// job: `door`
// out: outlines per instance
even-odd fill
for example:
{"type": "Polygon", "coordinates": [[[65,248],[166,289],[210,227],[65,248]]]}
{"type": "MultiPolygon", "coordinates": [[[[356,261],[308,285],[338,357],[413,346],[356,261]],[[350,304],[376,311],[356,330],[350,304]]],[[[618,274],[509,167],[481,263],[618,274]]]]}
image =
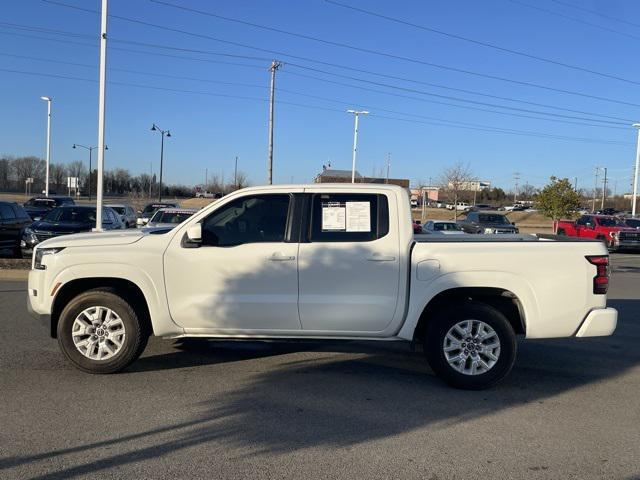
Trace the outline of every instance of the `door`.
{"type": "Polygon", "coordinates": [[[329,332],[374,332],[384,330],[393,319],[397,306],[400,269],[398,227],[389,228],[389,203],[385,195],[357,193],[340,194],[314,193],[309,200],[310,227],[307,240],[300,243],[299,260],[300,317],[303,330],[329,332]]]}
{"type": "Polygon", "coordinates": [[[186,328],[256,331],[263,330],[300,331],[298,310],[298,275],[297,270],[298,240],[287,231],[290,213],[293,208],[293,196],[288,193],[247,195],[226,201],[201,221],[202,229],[202,245],[198,248],[190,248],[182,242],[186,228],[194,223],[189,221],[174,238],[166,251],[164,260],[166,287],[170,312],[175,322],[186,328]]]}
{"type": "Polygon", "coordinates": [[[576,234],[578,237],[589,238],[596,238],[595,225],[595,221],[593,217],[585,215],[579,218],[576,222],[576,234]]]}
{"type": "Polygon", "coordinates": [[[14,211],[9,203],[0,203],[0,245],[4,248],[12,248],[19,245],[19,240],[20,228],[14,211]]]}

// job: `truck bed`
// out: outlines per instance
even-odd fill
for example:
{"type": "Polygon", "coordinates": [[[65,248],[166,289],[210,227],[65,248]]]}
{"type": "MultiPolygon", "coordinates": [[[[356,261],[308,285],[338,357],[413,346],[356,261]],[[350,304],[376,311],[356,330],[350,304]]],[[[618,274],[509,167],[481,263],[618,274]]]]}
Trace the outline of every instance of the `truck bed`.
{"type": "Polygon", "coordinates": [[[525,242],[553,241],[558,242],[601,242],[600,240],[578,237],[572,237],[549,234],[494,234],[496,235],[480,234],[449,235],[419,234],[415,234],[414,239],[416,243],[501,243],[506,242],[510,243],[525,242]]]}

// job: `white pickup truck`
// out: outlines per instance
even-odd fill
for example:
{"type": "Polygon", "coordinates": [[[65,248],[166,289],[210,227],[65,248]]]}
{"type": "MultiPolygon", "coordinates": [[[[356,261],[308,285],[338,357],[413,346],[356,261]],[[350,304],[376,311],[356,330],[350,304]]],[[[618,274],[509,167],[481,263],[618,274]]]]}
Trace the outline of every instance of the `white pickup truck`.
{"type": "Polygon", "coordinates": [[[602,242],[568,238],[557,239],[523,235],[486,236],[480,235],[451,236],[413,235],[407,191],[391,185],[313,185],[256,187],[239,190],[205,208],[171,230],[76,234],[47,240],[35,248],[28,286],[28,309],[43,319],[71,364],[89,373],[112,373],[124,369],[141,355],[150,334],[166,338],[195,337],[249,339],[332,339],[399,340],[423,343],[426,359],[437,375],[455,387],[475,389],[495,384],[510,371],[515,361],[518,335],[528,338],[610,336],[616,328],[617,310],[605,307],[608,282],[608,253],[602,242]]]}

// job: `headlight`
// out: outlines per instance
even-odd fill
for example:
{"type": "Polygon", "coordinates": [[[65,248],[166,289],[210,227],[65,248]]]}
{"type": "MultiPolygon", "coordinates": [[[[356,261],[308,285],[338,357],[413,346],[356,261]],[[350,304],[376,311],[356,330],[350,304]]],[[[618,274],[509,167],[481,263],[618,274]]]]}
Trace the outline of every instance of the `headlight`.
{"type": "Polygon", "coordinates": [[[34,234],[33,230],[29,227],[26,227],[24,231],[24,234],[27,235],[32,235],[34,234]]]}
{"type": "Polygon", "coordinates": [[[609,233],[610,236],[614,238],[618,236],[619,234],[619,232],[617,231],[613,231],[609,233]]]}
{"type": "Polygon", "coordinates": [[[484,229],[484,233],[487,234],[491,234],[495,233],[495,230],[492,228],[487,227],[487,228],[484,229]]]}
{"type": "Polygon", "coordinates": [[[41,270],[46,270],[46,266],[42,262],[44,257],[48,255],[52,255],[56,254],[64,249],[60,247],[58,248],[36,248],[34,255],[34,268],[41,270]]]}

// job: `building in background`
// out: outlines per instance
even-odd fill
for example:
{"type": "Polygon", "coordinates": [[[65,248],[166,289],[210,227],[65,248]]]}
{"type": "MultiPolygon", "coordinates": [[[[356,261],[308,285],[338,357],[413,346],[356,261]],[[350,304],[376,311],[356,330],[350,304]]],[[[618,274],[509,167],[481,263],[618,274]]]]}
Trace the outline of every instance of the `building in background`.
{"type": "MultiPolygon", "coordinates": [[[[314,178],[314,183],[351,183],[352,174],[352,170],[341,170],[326,168],[314,178]]],[[[355,178],[356,183],[391,184],[400,186],[409,189],[409,179],[387,178],[369,177],[364,177],[356,171],[355,178]]]]}

